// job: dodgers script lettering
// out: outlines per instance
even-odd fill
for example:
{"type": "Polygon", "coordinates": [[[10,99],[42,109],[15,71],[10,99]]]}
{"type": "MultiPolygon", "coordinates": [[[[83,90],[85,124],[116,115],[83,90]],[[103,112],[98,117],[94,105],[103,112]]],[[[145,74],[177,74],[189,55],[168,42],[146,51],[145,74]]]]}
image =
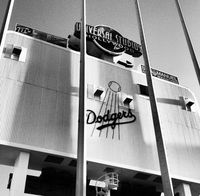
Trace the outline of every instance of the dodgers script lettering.
{"type": "Polygon", "coordinates": [[[103,115],[104,116],[98,115],[97,116],[95,112],[91,110],[87,110],[88,113],[87,118],[87,124],[91,124],[96,123],[102,124],[98,127],[97,128],[98,130],[102,130],[102,129],[110,126],[113,129],[115,129],[116,125],[126,124],[130,123],[135,122],[136,118],[136,116],[132,113],[130,109],[128,111],[124,111],[116,113],[110,113],[110,110],[106,110],[108,111],[103,115]],[[119,121],[122,119],[131,119],[127,121],[119,121]]]}

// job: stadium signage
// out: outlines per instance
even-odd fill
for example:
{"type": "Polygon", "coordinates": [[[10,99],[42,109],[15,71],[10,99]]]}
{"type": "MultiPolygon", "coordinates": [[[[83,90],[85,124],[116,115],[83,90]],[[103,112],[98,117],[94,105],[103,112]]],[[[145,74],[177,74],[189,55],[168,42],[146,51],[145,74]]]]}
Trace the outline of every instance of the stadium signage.
{"type": "Polygon", "coordinates": [[[124,110],[120,112],[116,113],[110,113],[110,110],[106,110],[108,111],[103,115],[104,116],[98,115],[93,111],[91,110],[87,110],[88,113],[87,118],[87,124],[92,124],[97,123],[101,125],[96,128],[99,130],[101,130],[105,128],[110,127],[113,129],[115,129],[116,125],[126,124],[130,123],[135,122],[136,118],[136,117],[129,108],[128,111],[124,111],[124,110]],[[121,122],[122,119],[129,119],[121,122]]]}
{"type": "MultiPolygon", "coordinates": [[[[167,81],[172,82],[176,84],[179,84],[178,78],[175,76],[165,73],[155,69],[151,69],[152,76],[156,77],[160,79],[166,80],[167,81]]],[[[143,73],[146,73],[146,70],[144,65],[141,65],[141,69],[143,73]]]]}
{"type": "MultiPolygon", "coordinates": [[[[142,50],[140,45],[124,37],[119,33],[110,27],[103,25],[92,26],[90,25],[86,25],[86,35],[88,40],[93,40],[96,45],[101,49],[106,52],[112,55],[119,55],[123,53],[124,52],[131,55],[135,57],[138,57],[142,55],[142,50]]],[[[80,38],[81,25],[80,21],[75,24],[75,28],[74,35],[79,38],[80,38]]]]}
{"type": "Polygon", "coordinates": [[[65,47],[66,49],[67,45],[67,39],[65,38],[60,37],[47,33],[40,31],[36,29],[25,26],[20,24],[16,24],[15,29],[15,31],[21,33],[35,38],[38,39],[48,42],[52,44],[59,45],[57,46],[65,47]]]}

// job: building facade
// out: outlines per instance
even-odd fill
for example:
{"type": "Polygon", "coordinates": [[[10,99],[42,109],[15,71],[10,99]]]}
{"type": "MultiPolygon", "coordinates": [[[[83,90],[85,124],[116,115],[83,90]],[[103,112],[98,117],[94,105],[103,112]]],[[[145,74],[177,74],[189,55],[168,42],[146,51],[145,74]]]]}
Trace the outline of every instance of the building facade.
{"type": "MultiPolygon", "coordinates": [[[[12,195],[47,195],[70,196],[75,194],[75,183],[77,144],[79,76],[80,56],[78,51],[67,48],[16,32],[8,31],[3,53],[0,60],[0,75],[1,79],[0,92],[1,101],[0,110],[0,173],[0,194],[5,196],[12,195]]],[[[96,195],[96,186],[89,186],[89,181],[98,179],[109,170],[116,172],[120,182],[117,190],[111,190],[111,195],[118,196],[134,195],[138,196],[149,195],[162,195],[162,185],[150,106],[144,67],[131,68],[129,63],[113,63],[109,55],[102,59],[87,55],[86,63],[86,90],[87,94],[86,105],[86,121],[85,129],[87,136],[87,176],[88,182],[87,195],[96,195]]],[[[200,195],[200,174],[199,170],[200,160],[200,117],[198,105],[194,95],[190,90],[178,84],[176,77],[168,75],[168,81],[157,77],[161,73],[154,72],[153,80],[158,107],[160,121],[167,152],[167,156],[175,193],[180,195],[195,196],[200,195]]]]}

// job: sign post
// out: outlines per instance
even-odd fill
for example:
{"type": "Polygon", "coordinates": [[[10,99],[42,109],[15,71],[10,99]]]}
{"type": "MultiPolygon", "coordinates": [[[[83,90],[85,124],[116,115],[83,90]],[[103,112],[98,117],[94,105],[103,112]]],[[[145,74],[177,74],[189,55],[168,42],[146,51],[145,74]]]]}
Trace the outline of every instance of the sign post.
{"type": "Polygon", "coordinates": [[[4,18],[3,17],[3,22],[1,27],[0,36],[0,55],[2,54],[3,50],[3,48],[6,36],[6,33],[8,29],[11,17],[14,4],[14,0],[9,0],[7,6],[4,18]]]}
{"type": "Polygon", "coordinates": [[[160,122],[158,113],[156,100],[154,92],[153,83],[151,73],[151,68],[150,66],[148,52],[144,33],[142,20],[138,0],[135,0],[136,6],[136,10],[138,21],[140,35],[141,43],[143,51],[143,56],[145,64],[146,70],[146,76],[150,100],[151,109],[153,120],[157,148],[159,161],[160,165],[161,175],[163,188],[165,196],[174,196],[172,183],[170,175],[168,166],[167,155],[163,138],[160,122]]]}
{"type": "Polygon", "coordinates": [[[193,63],[194,67],[197,77],[199,84],[200,86],[200,70],[196,56],[193,48],[192,44],[187,28],[186,23],[185,23],[183,15],[181,9],[180,5],[179,0],[175,0],[176,5],[178,12],[181,22],[184,33],[187,43],[189,50],[193,63]]]}
{"type": "Polygon", "coordinates": [[[85,64],[86,58],[85,60],[86,54],[86,32],[85,28],[86,24],[86,0],[82,0],[82,14],[81,35],[81,39],[80,60],[80,68],[79,89],[79,104],[78,125],[78,141],[77,158],[76,179],[76,196],[86,196],[86,175],[87,171],[86,160],[86,144],[85,123],[85,74],[85,68],[86,62],[85,64]]]}

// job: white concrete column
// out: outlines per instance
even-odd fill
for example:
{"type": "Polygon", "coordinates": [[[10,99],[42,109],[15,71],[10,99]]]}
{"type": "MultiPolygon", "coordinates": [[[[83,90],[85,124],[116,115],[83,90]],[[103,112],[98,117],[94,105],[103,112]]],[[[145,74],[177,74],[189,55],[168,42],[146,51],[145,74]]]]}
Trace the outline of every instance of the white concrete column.
{"type": "Polygon", "coordinates": [[[28,167],[29,160],[30,154],[25,152],[20,152],[15,162],[13,174],[11,185],[10,192],[10,196],[23,196],[24,194],[26,179],[28,167]]]}
{"type": "Polygon", "coordinates": [[[175,191],[175,196],[177,192],[178,194],[179,192],[179,196],[192,196],[190,186],[191,185],[183,183],[181,184],[177,187],[176,186],[174,193],[175,191]]]}

